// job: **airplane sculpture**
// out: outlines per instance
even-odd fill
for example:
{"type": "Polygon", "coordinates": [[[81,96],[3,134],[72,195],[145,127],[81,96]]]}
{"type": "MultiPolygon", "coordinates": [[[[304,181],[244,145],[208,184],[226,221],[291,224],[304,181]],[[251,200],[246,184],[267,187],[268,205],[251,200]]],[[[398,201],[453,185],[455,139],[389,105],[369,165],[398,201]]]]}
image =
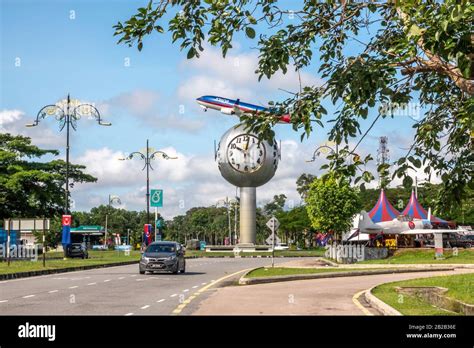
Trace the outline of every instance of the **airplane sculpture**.
{"type": "MultiPolygon", "coordinates": [[[[413,219],[409,216],[405,216],[401,215],[390,221],[374,223],[366,211],[361,211],[354,220],[353,228],[346,240],[356,240],[356,236],[360,234],[377,234],[392,235],[394,234],[407,235],[443,233],[464,232],[460,229],[434,229],[430,222],[431,216],[431,209],[429,209],[427,219],[413,219]]],[[[367,239],[367,236],[362,236],[366,239],[367,239]]]]}
{"type": "MultiPolygon", "coordinates": [[[[217,96],[212,96],[206,95],[196,99],[198,104],[206,111],[209,109],[217,110],[226,115],[234,115],[238,117],[245,115],[247,116],[264,115],[272,115],[276,114],[269,108],[248,103],[242,102],[238,99],[230,99],[217,96]]],[[[283,115],[276,115],[280,118],[278,123],[290,123],[290,114],[285,114],[283,115]]]]}

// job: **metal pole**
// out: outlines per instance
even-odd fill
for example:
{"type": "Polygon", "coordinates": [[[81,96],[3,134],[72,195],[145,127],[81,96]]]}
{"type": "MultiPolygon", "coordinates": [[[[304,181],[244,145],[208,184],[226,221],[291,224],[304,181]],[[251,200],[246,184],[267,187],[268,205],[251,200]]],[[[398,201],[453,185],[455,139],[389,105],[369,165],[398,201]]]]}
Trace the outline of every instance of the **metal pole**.
{"type": "Polygon", "coordinates": [[[237,233],[237,208],[238,210],[237,201],[234,206],[234,238],[235,244],[236,246],[238,242],[237,233]]]}
{"type": "Polygon", "coordinates": [[[45,234],[46,224],[46,220],[43,216],[43,233],[42,237],[43,243],[43,267],[45,267],[45,262],[46,260],[45,256],[46,251],[45,242],[45,234]]]}
{"type": "Polygon", "coordinates": [[[147,140],[146,147],[147,145],[146,152],[146,157],[145,162],[146,160],[147,176],[147,189],[146,193],[147,211],[147,224],[150,224],[150,214],[149,207],[150,209],[149,202],[150,195],[149,188],[149,167],[150,163],[149,152],[149,141],[147,138],[147,140]]]}
{"type": "Polygon", "coordinates": [[[67,140],[66,147],[66,190],[65,204],[66,216],[69,212],[69,200],[68,202],[69,196],[69,160],[70,142],[69,137],[70,139],[70,96],[68,93],[67,102],[67,111],[65,116],[66,118],[66,136],[67,140]]]}
{"type": "Polygon", "coordinates": [[[155,229],[155,241],[157,241],[157,222],[156,224],[158,216],[157,213],[158,215],[157,211],[157,207],[155,207],[155,225],[154,223],[155,229]]]}
{"type": "Polygon", "coordinates": [[[415,197],[418,198],[417,189],[418,181],[417,183],[417,178],[415,175],[415,197]]]}
{"type": "Polygon", "coordinates": [[[104,249],[105,249],[107,245],[108,223],[108,215],[106,214],[105,228],[104,237],[104,249]]]}
{"type": "Polygon", "coordinates": [[[127,229],[127,245],[130,245],[130,240],[129,236],[130,232],[130,229],[127,229]]]}
{"type": "Polygon", "coordinates": [[[8,219],[8,224],[7,241],[7,254],[8,266],[10,266],[10,247],[11,241],[10,243],[11,234],[11,230],[10,232],[11,226],[11,219],[8,219]]]}
{"type": "Polygon", "coordinates": [[[272,269],[274,266],[274,254],[275,248],[274,250],[275,246],[275,227],[273,224],[272,231],[272,269]]]}
{"type": "Polygon", "coordinates": [[[227,212],[228,222],[229,238],[229,242],[231,246],[232,244],[232,231],[231,226],[230,209],[230,202],[227,196],[226,198],[227,212]]]}

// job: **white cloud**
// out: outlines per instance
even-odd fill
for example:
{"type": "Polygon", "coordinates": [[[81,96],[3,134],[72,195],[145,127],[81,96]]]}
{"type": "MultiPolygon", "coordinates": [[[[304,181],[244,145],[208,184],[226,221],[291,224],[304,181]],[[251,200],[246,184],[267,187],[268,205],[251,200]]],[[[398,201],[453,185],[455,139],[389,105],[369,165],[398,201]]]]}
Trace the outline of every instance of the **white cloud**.
{"type": "Polygon", "coordinates": [[[116,113],[120,114],[125,112],[127,117],[131,116],[136,118],[146,125],[162,129],[173,129],[188,132],[195,132],[201,129],[204,125],[204,120],[193,118],[188,115],[184,116],[184,109],[182,114],[177,115],[177,112],[180,112],[180,108],[185,108],[177,103],[175,98],[166,98],[161,96],[158,92],[150,90],[133,90],[121,94],[108,100],[102,102],[98,105],[105,114],[110,113],[116,113]]]}
{"type": "MultiPolygon", "coordinates": [[[[264,77],[258,82],[258,76],[255,72],[258,66],[258,54],[255,52],[239,53],[229,52],[225,58],[222,57],[220,50],[210,46],[207,46],[199,59],[186,60],[181,64],[181,68],[185,71],[191,70],[194,74],[182,84],[178,90],[178,96],[184,100],[193,100],[202,95],[218,95],[230,98],[239,98],[253,103],[266,102],[269,96],[277,92],[279,88],[296,92],[299,90],[299,77],[293,66],[289,65],[286,75],[280,71],[273,76],[270,80],[264,77]]],[[[303,85],[320,85],[322,81],[316,77],[303,71],[300,75],[303,85]]]]}
{"type": "MultiPolygon", "coordinates": [[[[150,171],[150,188],[164,188],[165,196],[165,207],[159,210],[168,218],[184,213],[193,206],[207,206],[216,204],[217,200],[235,195],[235,187],[227,182],[221,177],[212,153],[201,156],[196,156],[182,153],[171,147],[160,149],[170,156],[178,156],[177,160],[168,160],[158,159],[152,162],[155,171],[150,171]]],[[[104,197],[109,193],[119,194],[124,206],[129,209],[145,209],[146,172],[142,171],[143,165],[143,160],[119,161],[125,154],[119,151],[115,152],[107,148],[95,150],[87,150],[76,162],[87,166],[86,171],[98,178],[98,183],[77,185],[72,196],[76,198],[78,207],[88,209],[98,201],[104,202],[107,198],[99,198],[95,192],[91,193],[94,188],[99,187],[107,192],[104,197]]],[[[296,180],[301,173],[306,172],[318,174],[320,165],[325,161],[319,157],[315,163],[304,162],[311,157],[313,149],[306,144],[302,144],[291,140],[283,140],[282,145],[282,158],[275,176],[269,183],[257,189],[258,203],[264,204],[272,199],[274,195],[284,193],[296,206],[300,201],[299,195],[296,191],[296,180]]]]}
{"type": "MultiPolygon", "coordinates": [[[[21,135],[32,138],[32,144],[42,147],[59,148],[63,146],[65,142],[64,138],[57,131],[53,131],[48,125],[41,124],[35,127],[26,127],[25,124],[34,122],[34,117],[26,115],[23,111],[16,109],[12,110],[5,109],[0,112],[0,132],[10,133],[16,135],[21,135]]],[[[49,120],[43,120],[43,122],[47,122],[49,120]]]]}

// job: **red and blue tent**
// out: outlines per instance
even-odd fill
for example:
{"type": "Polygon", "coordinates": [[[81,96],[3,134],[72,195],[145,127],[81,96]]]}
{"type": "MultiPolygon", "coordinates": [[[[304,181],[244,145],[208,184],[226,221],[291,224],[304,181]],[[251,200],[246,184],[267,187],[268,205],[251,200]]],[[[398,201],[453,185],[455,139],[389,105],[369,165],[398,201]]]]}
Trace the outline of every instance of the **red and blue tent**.
{"type": "MultiPolygon", "coordinates": [[[[427,219],[428,215],[427,211],[422,207],[417,198],[413,190],[412,191],[409,202],[401,214],[411,216],[412,218],[419,219],[427,219]]],[[[431,215],[430,223],[431,222],[442,224],[447,224],[447,221],[440,218],[436,217],[433,215],[431,215]]]]}
{"type": "Polygon", "coordinates": [[[386,197],[384,190],[382,189],[379,197],[377,202],[373,208],[368,213],[373,222],[378,223],[376,222],[390,221],[396,218],[401,213],[393,207],[386,197]]]}

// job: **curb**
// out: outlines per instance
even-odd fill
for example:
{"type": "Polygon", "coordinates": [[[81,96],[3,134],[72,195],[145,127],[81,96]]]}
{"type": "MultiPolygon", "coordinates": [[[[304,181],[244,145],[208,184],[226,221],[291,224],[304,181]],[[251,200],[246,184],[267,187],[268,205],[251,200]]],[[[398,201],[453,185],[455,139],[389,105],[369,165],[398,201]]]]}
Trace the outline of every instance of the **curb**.
{"type": "Polygon", "coordinates": [[[454,268],[442,268],[420,269],[408,269],[386,270],[362,271],[338,272],[319,273],[311,274],[300,274],[284,276],[261,277],[257,278],[246,278],[247,274],[258,268],[255,268],[245,273],[239,280],[239,285],[248,285],[269,283],[291,281],[316,279],[327,278],[346,277],[370,275],[390,274],[399,273],[413,273],[420,272],[441,271],[454,270],[454,268]]]}
{"type": "Polygon", "coordinates": [[[49,270],[43,270],[23,272],[4,274],[0,275],[0,281],[14,279],[45,275],[70,272],[77,271],[93,269],[102,268],[112,267],[126,265],[134,264],[139,262],[139,259],[134,261],[127,261],[115,263],[102,264],[94,265],[78,266],[74,267],[53,269],[49,270]]]}
{"type": "Polygon", "coordinates": [[[380,312],[385,316],[402,316],[402,314],[398,311],[392,307],[376,297],[371,292],[376,286],[373,287],[365,291],[364,294],[366,300],[370,305],[371,306],[380,312]]]}

